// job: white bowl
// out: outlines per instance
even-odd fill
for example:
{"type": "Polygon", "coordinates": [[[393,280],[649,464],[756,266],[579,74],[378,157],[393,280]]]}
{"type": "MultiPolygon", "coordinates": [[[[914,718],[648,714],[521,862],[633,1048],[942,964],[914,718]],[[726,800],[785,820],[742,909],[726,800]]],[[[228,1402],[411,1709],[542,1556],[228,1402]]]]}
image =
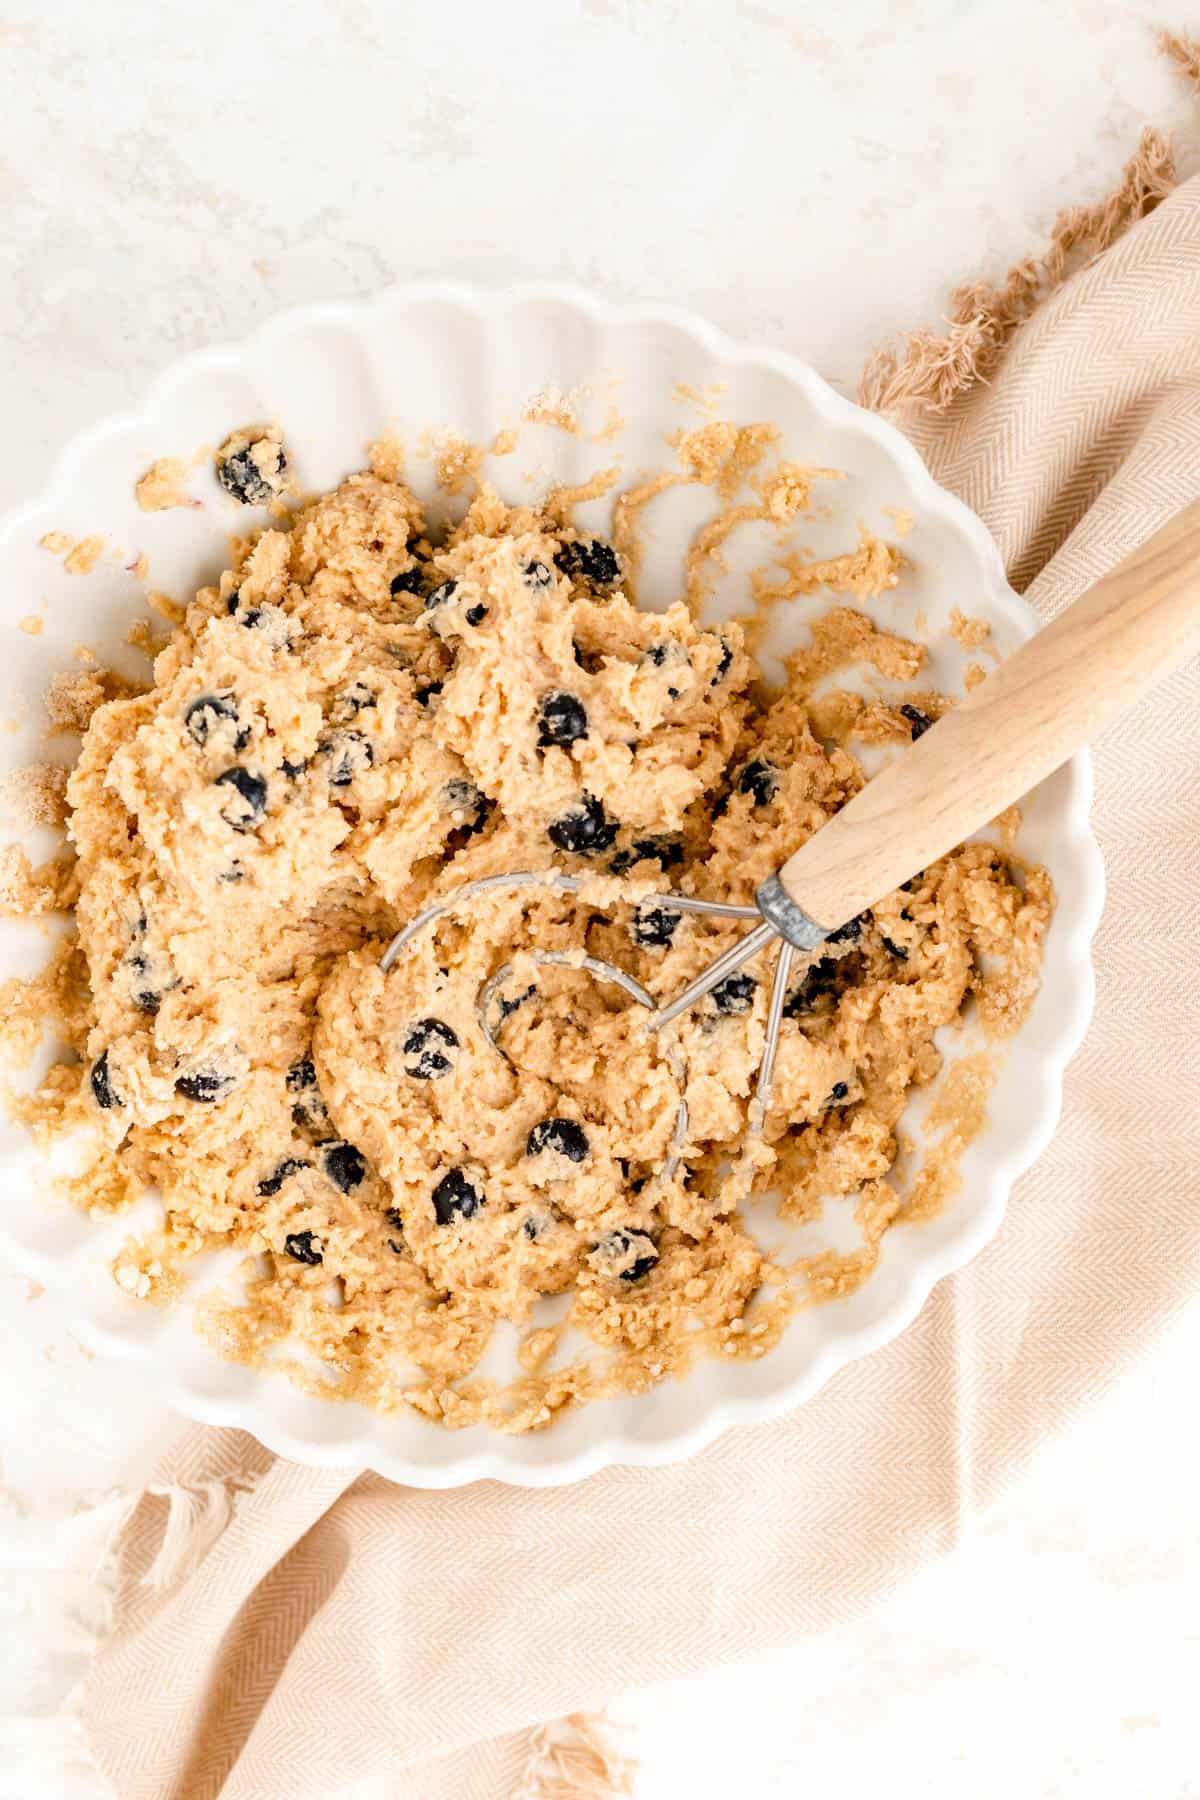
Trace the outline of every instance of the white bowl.
{"type": "MultiPolygon", "coordinates": [[[[932,640],[932,681],[956,691],[963,661],[945,629],[952,606],[992,622],[994,644],[1006,654],[1037,626],[1033,611],[1008,588],[998,553],[980,521],[932,481],[912,446],[885,422],[836,395],[808,366],[782,353],[746,348],[681,311],[614,307],[562,286],[541,284],[488,293],[455,284],[420,284],[391,291],[370,304],[318,306],[283,314],[242,345],[188,356],[159,380],[138,414],[110,419],[79,437],[61,457],[46,494],[0,524],[9,708],[21,715],[0,745],[3,771],[46,756],[39,697],[82,639],[108,661],[139,666],[122,641],[130,620],[144,611],[139,585],[122,565],[144,549],[153,586],[183,597],[226,564],[228,532],[240,521],[206,469],[193,480],[204,507],[143,515],[134,505],[133,482],[155,458],[214,445],[237,424],[278,418],[303,487],[326,487],[363,462],[366,443],[391,427],[413,448],[431,427],[485,444],[545,389],[571,395],[590,429],[619,412],[616,434],[601,443],[543,424],[525,427],[517,453],[486,467],[511,498],[618,461],[625,479],[670,465],[666,434],[701,418],[679,387],[712,395],[720,417],[778,424],[789,457],[846,470],[850,479],[819,494],[837,505],[837,517],[803,522],[799,537],[818,554],[853,541],[857,519],[894,536],[896,507],[915,522],[903,546],[911,564],[899,590],[869,609],[932,640]],[[37,541],[48,530],[104,535],[110,550],[92,575],[72,576],[37,541]],[[38,636],[13,629],[29,613],[44,619],[38,636]]],[[[547,1431],[520,1437],[440,1429],[409,1413],[387,1417],[309,1397],[281,1378],[222,1361],[193,1330],[189,1309],[140,1307],[115,1288],[108,1265],[129,1221],[95,1223],[34,1193],[42,1171],[25,1132],[11,1123],[0,1126],[7,1191],[2,1218],[12,1255],[43,1283],[70,1286],[80,1335],[93,1345],[144,1359],[168,1402],[194,1418],[245,1428],[274,1450],[303,1463],[369,1466],[396,1480],[434,1488],[490,1477],[532,1486],[569,1482],[612,1463],[661,1464],[691,1455],[733,1424],[784,1413],[812,1395],[838,1368],[895,1338],[914,1318],[935,1282],[971,1259],[998,1230],[1012,1183],[1047,1144],[1058,1118],[1063,1069],[1083,1037],[1094,996],[1088,948],[1102,905],[1103,867],[1088,822],[1091,764],[1082,754],[1029,797],[1019,848],[1051,869],[1058,896],[1039,997],[997,1080],[986,1129],[964,1156],[962,1192],[929,1224],[888,1233],[877,1272],[852,1298],[799,1311],[780,1345],[760,1362],[703,1362],[683,1381],[564,1415],[547,1431]]],[[[708,502],[703,490],[683,489],[657,504],[642,591],[647,604],[665,606],[678,588],[680,547],[708,502]]],[[[45,957],[46,935],[23,923],[0,929],[0,975],[34,970],[45,957]]],[[[766,648],[788,648],[827,599],[789,604],[766,648]]],[[[714,610],[735,610],[739,565],[719,585],[714,610]]],[[[740,569],[763,556],[752,527],[739,549],[740,569]]],[[[35,859],[53,848],[49,833],[24,838],[35,859]]],[[[603,530],[609,509],[601,501],[580,517],[603,530]]]]}

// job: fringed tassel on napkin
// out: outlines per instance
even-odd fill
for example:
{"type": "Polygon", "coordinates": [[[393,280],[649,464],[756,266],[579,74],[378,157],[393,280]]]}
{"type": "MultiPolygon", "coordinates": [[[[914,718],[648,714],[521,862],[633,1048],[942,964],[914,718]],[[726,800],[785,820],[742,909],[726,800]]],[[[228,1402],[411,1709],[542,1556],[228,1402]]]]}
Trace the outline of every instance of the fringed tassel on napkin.
{"type": "MultiPolygon", "coordinates": [[[[1106,251],[1127,229],[1154,209],[1174,188],[1177,178],[1172,146],[1157,128],[1146,127],[1117,187],[1099,204],[1064,209],[1056,219],[1045,254],[1021,259],[998,286],[978,280],[953,291],[944,334],[925,328],[904,335],[902,352],[887,344],[869,357],[859,381],[858,397],[862,405],[885,412],[910,401],[931,412],[943,412],[958,394],[993,373],[1009,340],[1045,297],[1078,268],[1106,251]]],[[[1200,42],[1165,30],[1158,35],[1158,45],[1196,91],[1200,93],[1200,42]]]]}
{"type": "Polygon", "coordinates": [[[573,1713],[553,1726],[543,1727],[537,1734],[528,1767],[511,1800],[610,1800],[633,1793],[634,1764],[619,1754],[609,1742],[604,1719],[596,1715],[573,1713]]]}
{"type": "Polygon", "coordinates": [[[1155,127],[1146,127],[1117,187],[1100,203],[1064,209],[1055,220],[1047,250],[1040,257],[1026,257],[1011,268],[1002,284],[974,281],[954,290],[943,335],[926,328],[906,334],[900,354],[890,344],[879,347],[868,360],[860,377],[858,397],[862,405],[883,413],[909,401],[935,412],[944,411],[958,394],[993,373],[1011,337],[1040,304],[1067,276],[1108,249],[1130,226],[1150,212],[1176,185],[1175,159],[1169,142],[1155,127]]]}

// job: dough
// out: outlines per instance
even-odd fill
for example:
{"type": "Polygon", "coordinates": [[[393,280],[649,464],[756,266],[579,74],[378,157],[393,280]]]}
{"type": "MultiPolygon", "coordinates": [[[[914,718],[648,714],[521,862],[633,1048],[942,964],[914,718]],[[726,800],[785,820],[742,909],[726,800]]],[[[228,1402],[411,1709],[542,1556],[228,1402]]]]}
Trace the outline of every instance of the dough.
{"type": "MultiPolygon", "coordinates": [[[[741,625],[702,630],[682,602],[660,615],[636,607],[614,549],[549,515],[508,510],[486,486],[443,544],[431,545],[417,501],[399,480],[368,470],[243,543],[218,588],[202,588],[156,662],[150,691],[111,697],[100,681],[67,798],[78,864],[79,1064],[54,1070],[39,1103],[54,1129],[86,1119],[105,1148],[77,1191],[89,1206],[117,1205],[153,1184],[164,1198],[163,1230],[125,1248],[114,1272],[132,1294],[170,1299],[198,1251],[229,1244],[247,1252],[244,1295],[206,1310],[207,1327],[231,1354],[252,1358],[315,1350],[331,1373],[322,1390],[516,1431],[546,1424],[560,1407],[679,1374],[697,1352],[760,1356],[776,1339],[799,1292],[841,1291],[869,1272],[880,1237],[907,1204],[891,1172],[905,1095],[940,1068],[933,1032],[956,1019],[970,995],[997,1031],[1016,1026],[1034,990],[1050,884],[988,844],[960,848],[794,965],[763,1142],[746,1154],[747,1116],[764,1035],[770,957],[734,976],[660,1041],[643,1030],[644,1011],[576,965],[584,951],[627,969],[656,996],[669,995],[741,932],[647,900],[655,888],[749,903],[756,884],[856,791],[865,777],[844,739],[907,742],[942,705],[935,694],[903,707],[811,690],[850,660],[911,679],[924,653],[843,606],[827,616],[774,702],[761,695],[741,625]],[[813,1216],[825,1195],[859,1193],[866,1248],[854,1266],[786,1270],[760,1248],[737,1207],[729,1160],[760,1188],[782,1187],[784,1214],[813,1216]],[[596,878],[583,894],[502,890],[419,936],[385,975],[379,957],[398,927],[448,889],[493,872],[554,869],[596,878]],[[471,1376],[499,1320],[527,1329],[520,1380],[506,1389],[471,1376]],[[556,1294],[606,1354],[551,1367],[558,1340],[536,1303],[556,1294]],[[671,1044],[686,1062],[687,1139],[678,1171],[662,1178],[681,1085],[671,1044]],[[490,1013],[502,1055],[476,1022],[476,992],[507,961],[490,1013]],[[531,948],[576,958],[574,967],[533,964],[531,948]]],[[[277,433],[238,448],[264,480],[287,466],[277,433]]]]}

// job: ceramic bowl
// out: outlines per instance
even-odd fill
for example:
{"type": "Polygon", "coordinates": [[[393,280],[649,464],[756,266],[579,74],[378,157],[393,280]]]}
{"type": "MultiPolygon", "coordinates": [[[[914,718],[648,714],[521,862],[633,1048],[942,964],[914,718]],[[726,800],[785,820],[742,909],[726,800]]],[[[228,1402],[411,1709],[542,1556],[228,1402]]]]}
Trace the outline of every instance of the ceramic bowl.
{"type": "MultiPolygon", "coordinates": [[[[953,606],[991,623],[994,649],[1005,655],[1036,628],[1034,613],[1011,590],[987,530],[958,500],[935,485],[912,446],[891,425],[840,397],[796,357],[740,344],[677,310],[613,306],[561,286],[534,285],[494,292],[441,283],[399,288],[370,303],[312,307],[282,315],[241,345],[190,355],[159,379],[139,412],[106,420],[68,446],[44,495],[0,525],[8,730],[0,738],[3,772],[47,756],[40,696],[81,645],[142,674],[146,666],[124,642],[131,619],[145,614],[142,586],[128,566],[144,552],[151,586],[183,598],[225,566],[229,534],[247,518],[216,486],[208,457],[189,483],[201,506],[144,514],[134,504],[134,480],[159,456],[192,454],[249,420],[278,419],[302,488],[322,489],[363,463],[367,443],[390,430],[408,446],[414,486],[429,495],[438,430],[486,445],[506,425],[520,429],[516,451],[483,464],[508,498],[526,497],[616,463],[624,481],[671,465],[670,434],[711,417],[775,423],[787,456],[847,472],[817,496],[826,511],[797,523],[797,540],[818,555],[854,543],[859,520],[891,537],[906,523],[904,581],[868,610],[930,643],[932,684],[960,693],[966,654],[946,630],[953,606]],[[102,558],[90,575],[73,575],[38,542],[47,531],[104,538],[102,558]],[[566,407],[577,429],[547,421],[566,407]]],[[[789,1412],[847,1363],[889,1342],[913,1320],[936,1282],[975,1256],[999,1228],[1012,1184],[1047,1144],[1058,1118],[1063,1070],[1084,1034],[1094,995],[1088,947],[1101,906],[1104,873],[1088,820],[1091,766],[1082,754],[1028,797],[1018,849],[1049,867],[1058,893],[1039,998],[1000,1071],[985,1129],[964,1155],[962,1191],[929,1223],[888,1233],[877,1272],[848,1300],[800,1309],[776,1350],[759,1362],[701,1362],[685,1380],[562,1415],[549,1430],[519,1437],[441,1429],[408,1412],[386,1417],[309,1396],[280,1377],[222,1361],[194,1330],[190,1309],[141,1306],[116,1288],[109,1266],[129,1219],[94,1222],[37,1194],[45,1170],[20,1126],[0,1125],[6,1193],[0,1228],[31,1275],[69,1290],[78,1333],[93,1346],[141,1359],[168,1403],[198,1419],[241,1427],[298,1462],[368,1466],[402,1482],[445,1487],[487,1477],[534,1486],[569,1482],[610,1464],[659,1464],[688,1456],[734,1425],[789,1412]]],[[[672,491],[648,512],[642,603],[662,608],[678,593],[682,548],[713,502],[705,489],[672,491]]],[[[764,527],[739,532],[709,609],[713,617],[744,607],[746,569],[771,551],[764,527]]],[[[769,676],[829,596],[777,607],[762,653],[769,676]]],[[[46,956],[45,930],[11,921],[0,928],[0,974],[31,972],[46,956]]],[[[799,1247],[844,1241],[849,1208],[829,1207],[826,1221],[799,1234],[799,1247]]],[[[603,531],[610,505],[587,505],[579,520],[603,531]]],[[[49,833],[23,835],[35,859],[53,848],[49,833]]],[[[762,1221],[777,1241],[774,1209],[764,1202],[762,1221]]]]}

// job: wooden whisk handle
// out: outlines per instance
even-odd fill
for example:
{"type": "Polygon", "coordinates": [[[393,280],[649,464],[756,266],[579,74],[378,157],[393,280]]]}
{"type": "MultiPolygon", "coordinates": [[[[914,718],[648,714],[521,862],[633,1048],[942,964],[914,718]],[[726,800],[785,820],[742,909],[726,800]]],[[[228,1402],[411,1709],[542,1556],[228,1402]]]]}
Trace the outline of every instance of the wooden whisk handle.
{"type": "Polygon", "coordinates": [[[982,827],[1041,781],[1159,681],[1200,651],[1200,506],[1197,500],[1174,518],[999,666],[784,863],[777,876],[786,896],[825,931],[837,928],[982,827]]]}

